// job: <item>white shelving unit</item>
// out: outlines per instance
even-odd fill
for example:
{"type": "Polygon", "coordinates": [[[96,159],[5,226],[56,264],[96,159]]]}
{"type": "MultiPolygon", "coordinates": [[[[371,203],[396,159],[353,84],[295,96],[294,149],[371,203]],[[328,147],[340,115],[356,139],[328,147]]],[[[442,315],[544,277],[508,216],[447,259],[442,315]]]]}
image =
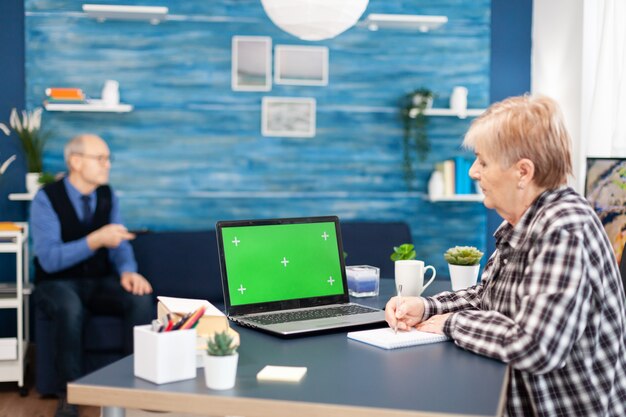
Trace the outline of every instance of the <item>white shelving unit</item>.
{"type": "Polygon", "coordinates": [[[449,196],[433,197],[429,197],[430,202],[482,202],[485,197],[481,194],[454,194],[456,195],[449,196]]]}
{"type": "Polygon", "coordinates": [[[129,104],[125,104],[121,103],[116,105],[105,104],[102,100],[90,100],[85,103],[54,103],[44,102],[44,108],[48,111],[77,112],[102,112],[125,113],[133,111],[133,106],[129,104]]]}
{"type": "Polygon", "coordinates": [[[16,258],[16,275],[15,284],[3,285],[0,289],[0,309],[15,309],[17,313],[17,335],[15,355],[10,354],[11,359],[0,360],[0,382],[16,381],[20,390],[20,395],[25,396],[28,390],[24,387],[24,373],[26,353],[29,340],[28,334],[29,318],[28,314],[29,308],[29,296],[31,292],[31,288],[29,280],[28,263],[28,223],[16,223],[22,230],[8,231],[0,231],[0,253],[14,253],[16,258]]]}

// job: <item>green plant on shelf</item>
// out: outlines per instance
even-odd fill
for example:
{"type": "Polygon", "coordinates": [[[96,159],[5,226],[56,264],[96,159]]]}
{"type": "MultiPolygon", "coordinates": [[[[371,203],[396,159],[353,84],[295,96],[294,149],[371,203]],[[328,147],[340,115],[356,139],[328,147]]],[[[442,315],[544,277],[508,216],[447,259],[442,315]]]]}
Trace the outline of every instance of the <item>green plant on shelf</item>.
{"type": "Polygon", "coordinates": [[[432,106],[432,102],[435,96],[433,92],[427,88],[421,87],[403,96],[401,100],[401,113],[403,124],[403,168],[405,181],[409,189],[412,188],[415,177],[413,166],[412,149],[420,160],[424,162],[430,150],[430,144],[428,138],[426,129],[428,120],[425,114],[426,109],[432,106]]]}
{"type": "Polygon", "coordinates": [[[28,172],[43,172],[43,151],[50,133],[41,130],[42,108],[39,107],[32,111],[22,111],[20,116],[16,108],[12,109],[9,120],[9,126],[0,123],[0,127],[6,135],[12,129],[17,135],[20,140],[26,159],[28,172]]]}

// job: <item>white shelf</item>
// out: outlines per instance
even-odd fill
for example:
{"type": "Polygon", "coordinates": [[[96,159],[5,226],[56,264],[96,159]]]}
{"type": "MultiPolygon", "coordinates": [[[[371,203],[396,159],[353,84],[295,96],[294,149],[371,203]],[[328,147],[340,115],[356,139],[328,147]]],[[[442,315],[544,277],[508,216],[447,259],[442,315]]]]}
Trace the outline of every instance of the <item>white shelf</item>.
{"type": "Polygon", "coordinates": [[[88,17],[94,18],[103,23],[106,19],[123,20],[146,20],[153,24],[158,24],[166,18],[169,11],[167,7],[153,6],[140,6],[118,5],[88,4],[83,4],[82,9],[88,17]]]}
{"type": "Polygon", "coordinates": [[[107,112],[124,113],[133,111],[133,106],[129,104],[125,104],[109,105],[100,100],[90,100],[85,103],[54,103],[44,102],[44,106],[47,111],[79,112],[107,112]]]}
{"type": "Polygon", "coordinates": [[[449,196],[433,197],[429,198],[431,202],[482,202],[485,197],[481,194],[455,194],[457,195],[449,196]]]}
{"type": "Polygon", "coordinates": [[[481,115],[486,109],[467,109],[465,112],[461,113],[451,109],[441,108],[430,108],[424,110],[424,115],[429,116],[447,116],[458,117],[464,119],[467,117],[473,117],[481,115]]]}
{"type": "MultiPolygon", "coordinates": [[[[486,109],[467,109],[463,112],[459,112],[451,109],[443,108],[426,108],[423,114],[426,116],[433,116],[456,117],[463,119],[469,117],[473,117],[481,115],[486,109]]],[[[416,108],[412,108],[409,112],[409,117],[413,119],[417,116],[419,110],[416,108]]]]}
{"type": "Polygon", "coordinates": [[[394,29],[417,30],[421,32],[427,32],[438,28],[448,22],[448,18],[444,16],[416,15],[396,14],[369,14],[363,22],[370,30],[375,31],[381,29],[394,29]]]}
{"type": "Polygon", "coordinates": [[[10,193],[8,196],[9,200],[14,201],[31,201],[34,197],[35,194],[27,193],[10,193]]]}
{"type": "Polygon", "coordinates": [[[22,348],[18,355],[18,359],[10,360],[0,360],[0,382],[22,381],[22,383],[18,385],[23,387],[23,377],[24,361],[26,356],[28,345],[27,341],[23,341],[20,343],[18,343],[18,351],[22,348]]]}

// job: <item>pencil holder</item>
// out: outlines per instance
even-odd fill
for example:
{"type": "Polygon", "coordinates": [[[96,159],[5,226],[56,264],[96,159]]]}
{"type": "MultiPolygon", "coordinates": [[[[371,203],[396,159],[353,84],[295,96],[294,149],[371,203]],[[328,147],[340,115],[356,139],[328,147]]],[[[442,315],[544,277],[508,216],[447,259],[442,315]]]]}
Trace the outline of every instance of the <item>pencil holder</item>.
{"type": "Polygon", "coordinates": [[[191,329],[157,333],[151,329],[151,325],[134,326],[134,376],[159,384],[195,378],[196,374],[196,329],[191,329]]]}

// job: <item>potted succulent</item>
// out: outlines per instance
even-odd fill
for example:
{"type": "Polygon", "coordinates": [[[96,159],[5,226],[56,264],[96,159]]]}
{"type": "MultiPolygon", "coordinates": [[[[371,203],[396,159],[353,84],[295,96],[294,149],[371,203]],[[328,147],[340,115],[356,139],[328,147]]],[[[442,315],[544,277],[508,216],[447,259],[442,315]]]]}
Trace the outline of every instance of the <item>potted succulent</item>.
{"type": "Polygon", "coordinates": [[[447,250],[444,254],[444,258],[448,263],[453,291],[470,287],[476,284],[480,266],[479,264],[482,257],[483,253],[475,247],[469,246],[455,246],[447,250]]]}
{"type": "Polygon", "coordinates": [[[238,345],[234,343],[234,339],[227,330],[221,332],[217,332],[207,341],[207,355],[204,356],[204,361],[205,381],[208,388],[219,390],[234,388],[237,370],[238,356],[237,350],[238,345]]]}
{"type": "Polygon", "coordinates": [[[431,107],[435,95],[431,90],[421,87],[405,95],[401,101],[401,113],[403,124],[403,161],[404,177],[408,187],[412,189],[412,184],[415,177],[411,155],[411,151],[413,148],[421,161],[425,160],[430,148],[426,130],[427,118],[425,114],[425,110],[431,107]]]}
{"type": "MultiPolygon", "coordinates": [[[[33,193],[40,187],[40,179],[43,168],[43,152],[45,144],[50,134],[41,130],[42,108],[39,107],[30,112],[22,111],[21,118],[16,109],[12,109],[9,121],[10,128],[14,130],[19,138],[25,155],[27,164],[26,186],[28,193],[33,193]]],[[[6,135],[10,133],[9,127],[4,124],[0,123],[0,127],[6,135]]],[[[50,179],[50,176],[45,177],[50,179]]]]}

